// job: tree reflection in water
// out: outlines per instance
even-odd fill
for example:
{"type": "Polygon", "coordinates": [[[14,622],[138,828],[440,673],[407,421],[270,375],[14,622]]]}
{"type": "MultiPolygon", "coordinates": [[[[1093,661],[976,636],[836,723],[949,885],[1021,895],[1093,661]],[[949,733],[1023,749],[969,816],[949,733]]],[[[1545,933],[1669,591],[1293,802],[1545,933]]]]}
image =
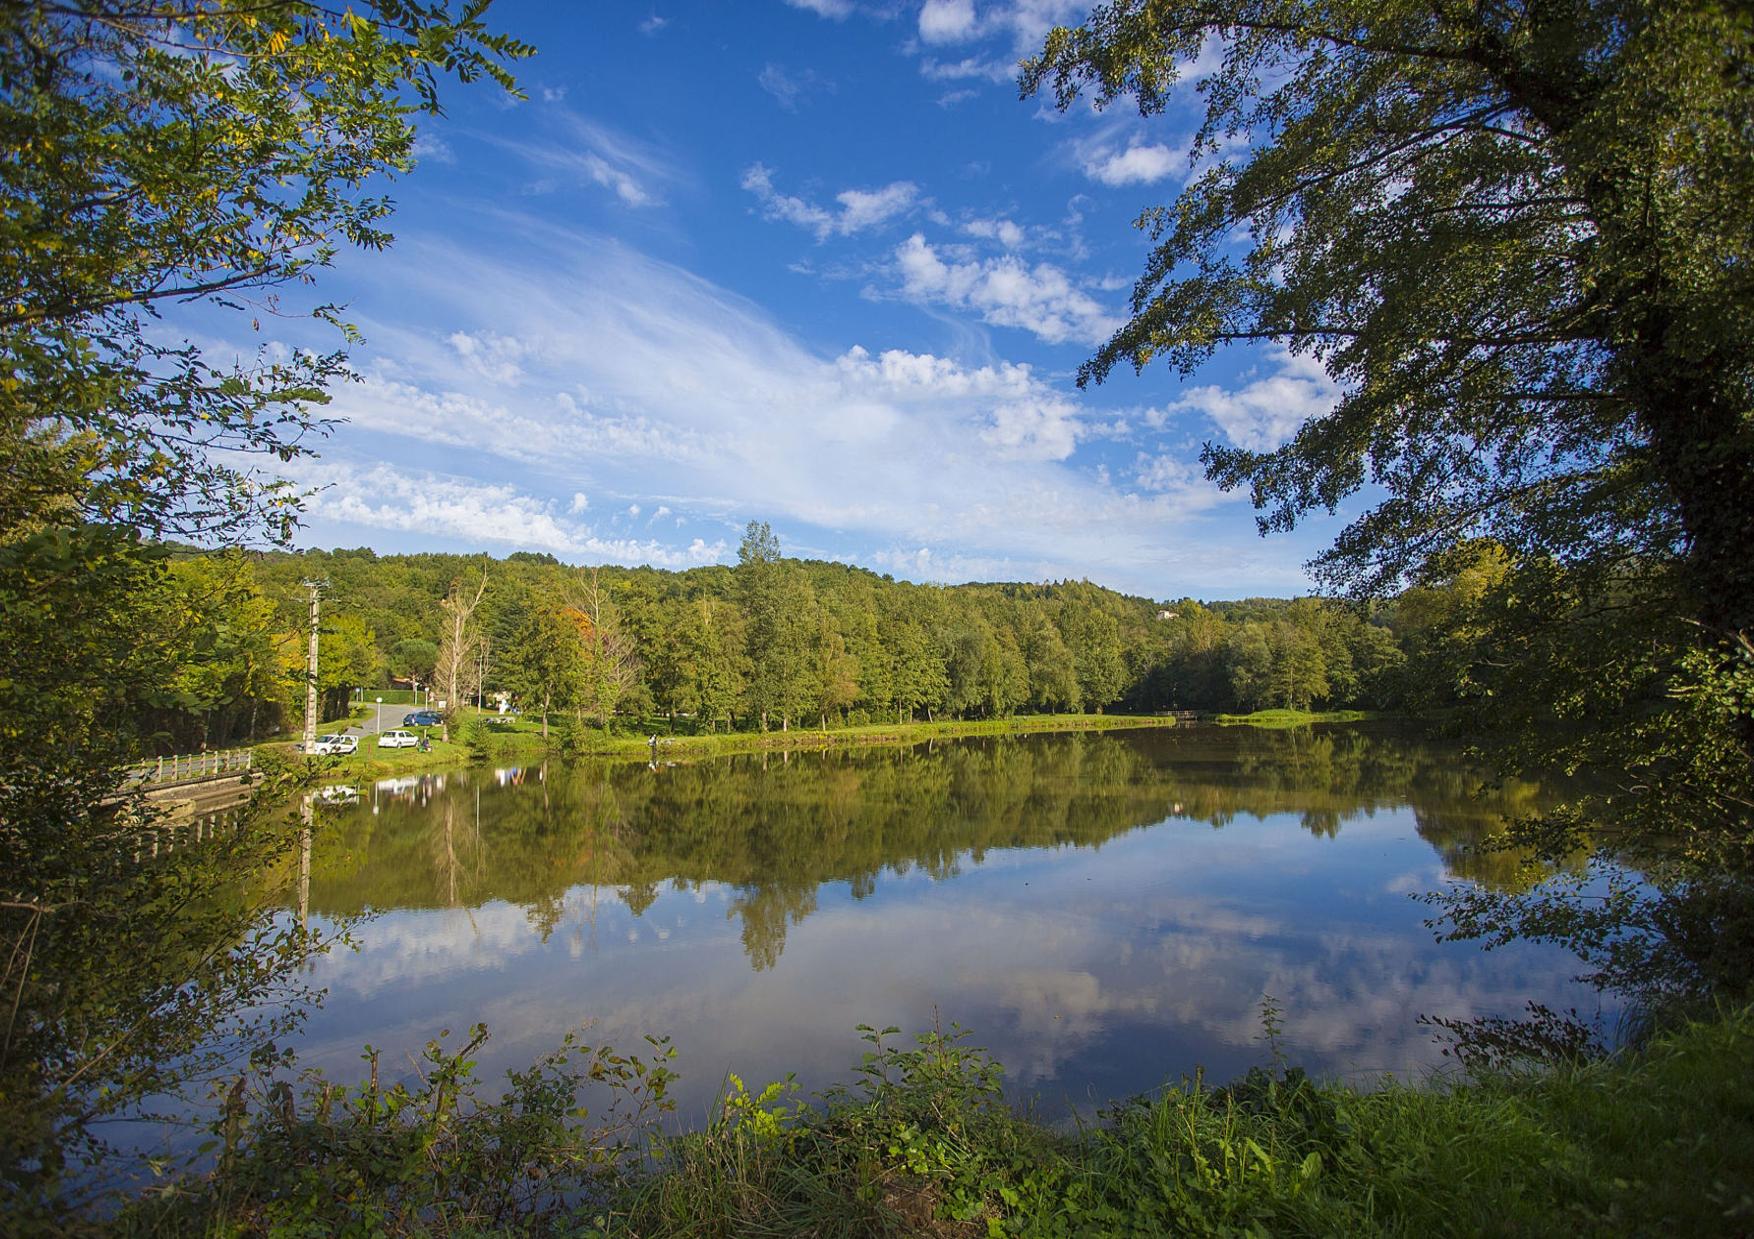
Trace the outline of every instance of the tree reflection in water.
{"type": "Polygon", "coordinates": [[[1541,791],[1531,783],[1490,784],[1443,746],[1383,728],[1349,726],[1281,731],[1219,729],[978,739],[901,748],[819,750],[712,760],[650,769],[643,763],[601,762],[496,770],[490,768],[382,782],[369,799],[333,812],[319,833],[309,894],[311,911],[334,918],[390,909],[474,907],[495,899],[519,905],[543,941],[559,926],[571,890],[612,895],[637,915],[647,911],[666,884],[683,891],[711,883],[733,887],[728,913],[740,919],[747,958],[759,970],[779,961],[789,929],[812,914],[823,883],[846,882],[855,900],[870,897],[887,874],[949,878],[995,849],[1093,847],[1132,831],[1177,819],[1221,829],[1241,820],[1293,813],[1311,836],[1333,838],[1359,817],[1405,806],[1450,876],[1506,887],[1527,885],[1541,875],[1527,856],[1488,847],[1504,820],[1536,809],[1541,791]]]}

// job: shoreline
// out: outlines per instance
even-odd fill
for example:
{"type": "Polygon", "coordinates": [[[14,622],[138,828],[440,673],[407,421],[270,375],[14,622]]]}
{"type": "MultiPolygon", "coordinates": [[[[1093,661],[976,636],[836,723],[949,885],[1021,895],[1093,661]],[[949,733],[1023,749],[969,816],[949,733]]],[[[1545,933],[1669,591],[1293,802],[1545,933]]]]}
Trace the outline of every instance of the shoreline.
{"type": "MultiPolygon", "coordinates": [[[[1173,716],[1139,715],[1066,714],[1021,716],[989,720],[945,720],[897,724],[871,724],[825,730],[801,728],[779,731],[657,736],[659,760],[691,760],[774,751],[817,751],[845,747],[886,747],[974,737],[1160,729],[1187,725],[1173,716]]],[[[428,753],[413,749],[378,750],[367,732],[357,754],[308,760],[325,783],[355,777],[384,777],[520,759],[544,759],[561,756],[560,729],[552,725],[545,741],[537,725],[522,720],[507,729],[485,728],[485,757],[463,739],[441,740],[434,736],[428,753]]],[[[649,735],[608,735],[588,730],[570,757],[648,761],[650,757],[649,735]]],[[[256,748],[295,765],[307,760],[291,750],[289,741],[269,741],[256,748]]],[[[346,729],[330,726],[323,734],[346,729]]]]}

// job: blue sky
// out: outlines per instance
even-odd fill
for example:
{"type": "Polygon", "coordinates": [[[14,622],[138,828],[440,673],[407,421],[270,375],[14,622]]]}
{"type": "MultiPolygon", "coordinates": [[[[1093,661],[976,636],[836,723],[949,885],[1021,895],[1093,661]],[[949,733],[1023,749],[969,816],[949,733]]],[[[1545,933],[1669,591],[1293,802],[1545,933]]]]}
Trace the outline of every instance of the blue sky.
{"type": "Polygon", "coordinates": [[[1309,588],[1300,565],[1332,538],[1334,520],[1261,540],[1245,496],[1221,494],[1202,478],[1197,454],[1206,439],[1270,447],[1337,396],[1318,366],[1272,347],[1231,351],[1186,381],[1162,367],[1079,393],[1073,372],[1119,322],[1147,246],[1131,220],[1181,187],[1200,97],[1189,81],[1182,105],[1148,122],[1126,107],[1059,114],[1041,100],[1018,101],[1013,66],[1053,23],[1079,20],[1082,6],[1049,0],[872,4],[859,0],[586,6],[500,0],[495,22],[540,49],[519,71],[529,100],[514,104],[483,88],[450,90],[447,117],[423,125],[420,168],[395,185],[397,244],[385,254],[347,255],[320,285],[366,336],[330,411],[348,420],[290,475],[322,491],[311,501],[302,546],[550,552],[567,561],[688,565],[732,561],[744,522],[770,520],[787,551],[928,581],[1081,578],[1152,597],[1288,594],[1309,588]]]}

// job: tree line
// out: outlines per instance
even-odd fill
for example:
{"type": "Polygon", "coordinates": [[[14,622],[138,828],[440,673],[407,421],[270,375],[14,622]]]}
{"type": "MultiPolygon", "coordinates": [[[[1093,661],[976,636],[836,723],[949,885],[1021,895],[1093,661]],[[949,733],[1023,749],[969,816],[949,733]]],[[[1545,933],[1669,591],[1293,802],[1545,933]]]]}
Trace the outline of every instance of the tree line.
{"type": "Polygon", "coordinates": [[[161,613],[177,616],[173,682],[144,706],[162,748],[239,743],[289,729],[303,705],[306,579],[326,579],[318,679],[325,718],[345,717],[357,689],[419,685],[446,702],[494,701],[502,692],[529,714],[599,726],[662,719],[674,730],[769,730],[1066,712],[1250,711],[1267,708],[1387,709],[1444,704],[1430,677],[1454,663],[1460,612],[1478,586],[1478,568],[1368,607],[1320,598],[1158,602],[1079,581],[941,586],[910,583],[844,564],[787,558],[767,524],[751,522],[736,563],[685,570],[567,566],[548,555],[379,555],[367,549],[178,558],[168,566],[161,613]]]}

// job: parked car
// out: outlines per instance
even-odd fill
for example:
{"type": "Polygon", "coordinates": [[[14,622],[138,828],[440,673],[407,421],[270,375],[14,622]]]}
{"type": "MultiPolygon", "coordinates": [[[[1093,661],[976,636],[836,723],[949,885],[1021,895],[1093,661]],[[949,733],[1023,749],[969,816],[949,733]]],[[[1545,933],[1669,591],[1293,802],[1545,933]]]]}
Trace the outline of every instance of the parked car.
{"type": "Polygon", "coordinates": [[[358,750],[358,737],[350,734],[333,734],[318,737],[309,750],[312,755],[350,755],[358,750]]]}
{"type": "Polygon", "coordinates": [[[399,729],[385,732],[379,736],[377,743],[379,748],[394,748],[417,747],[419,743],[419,738],[411,732],[399,729]]]}
{"type": "Polygon", "coordinates": [[[404,727],[437,726],[443,722],[443,716],[441,712],[434,710],[422,710],[406,714],[402,721],[404,727]]]}

